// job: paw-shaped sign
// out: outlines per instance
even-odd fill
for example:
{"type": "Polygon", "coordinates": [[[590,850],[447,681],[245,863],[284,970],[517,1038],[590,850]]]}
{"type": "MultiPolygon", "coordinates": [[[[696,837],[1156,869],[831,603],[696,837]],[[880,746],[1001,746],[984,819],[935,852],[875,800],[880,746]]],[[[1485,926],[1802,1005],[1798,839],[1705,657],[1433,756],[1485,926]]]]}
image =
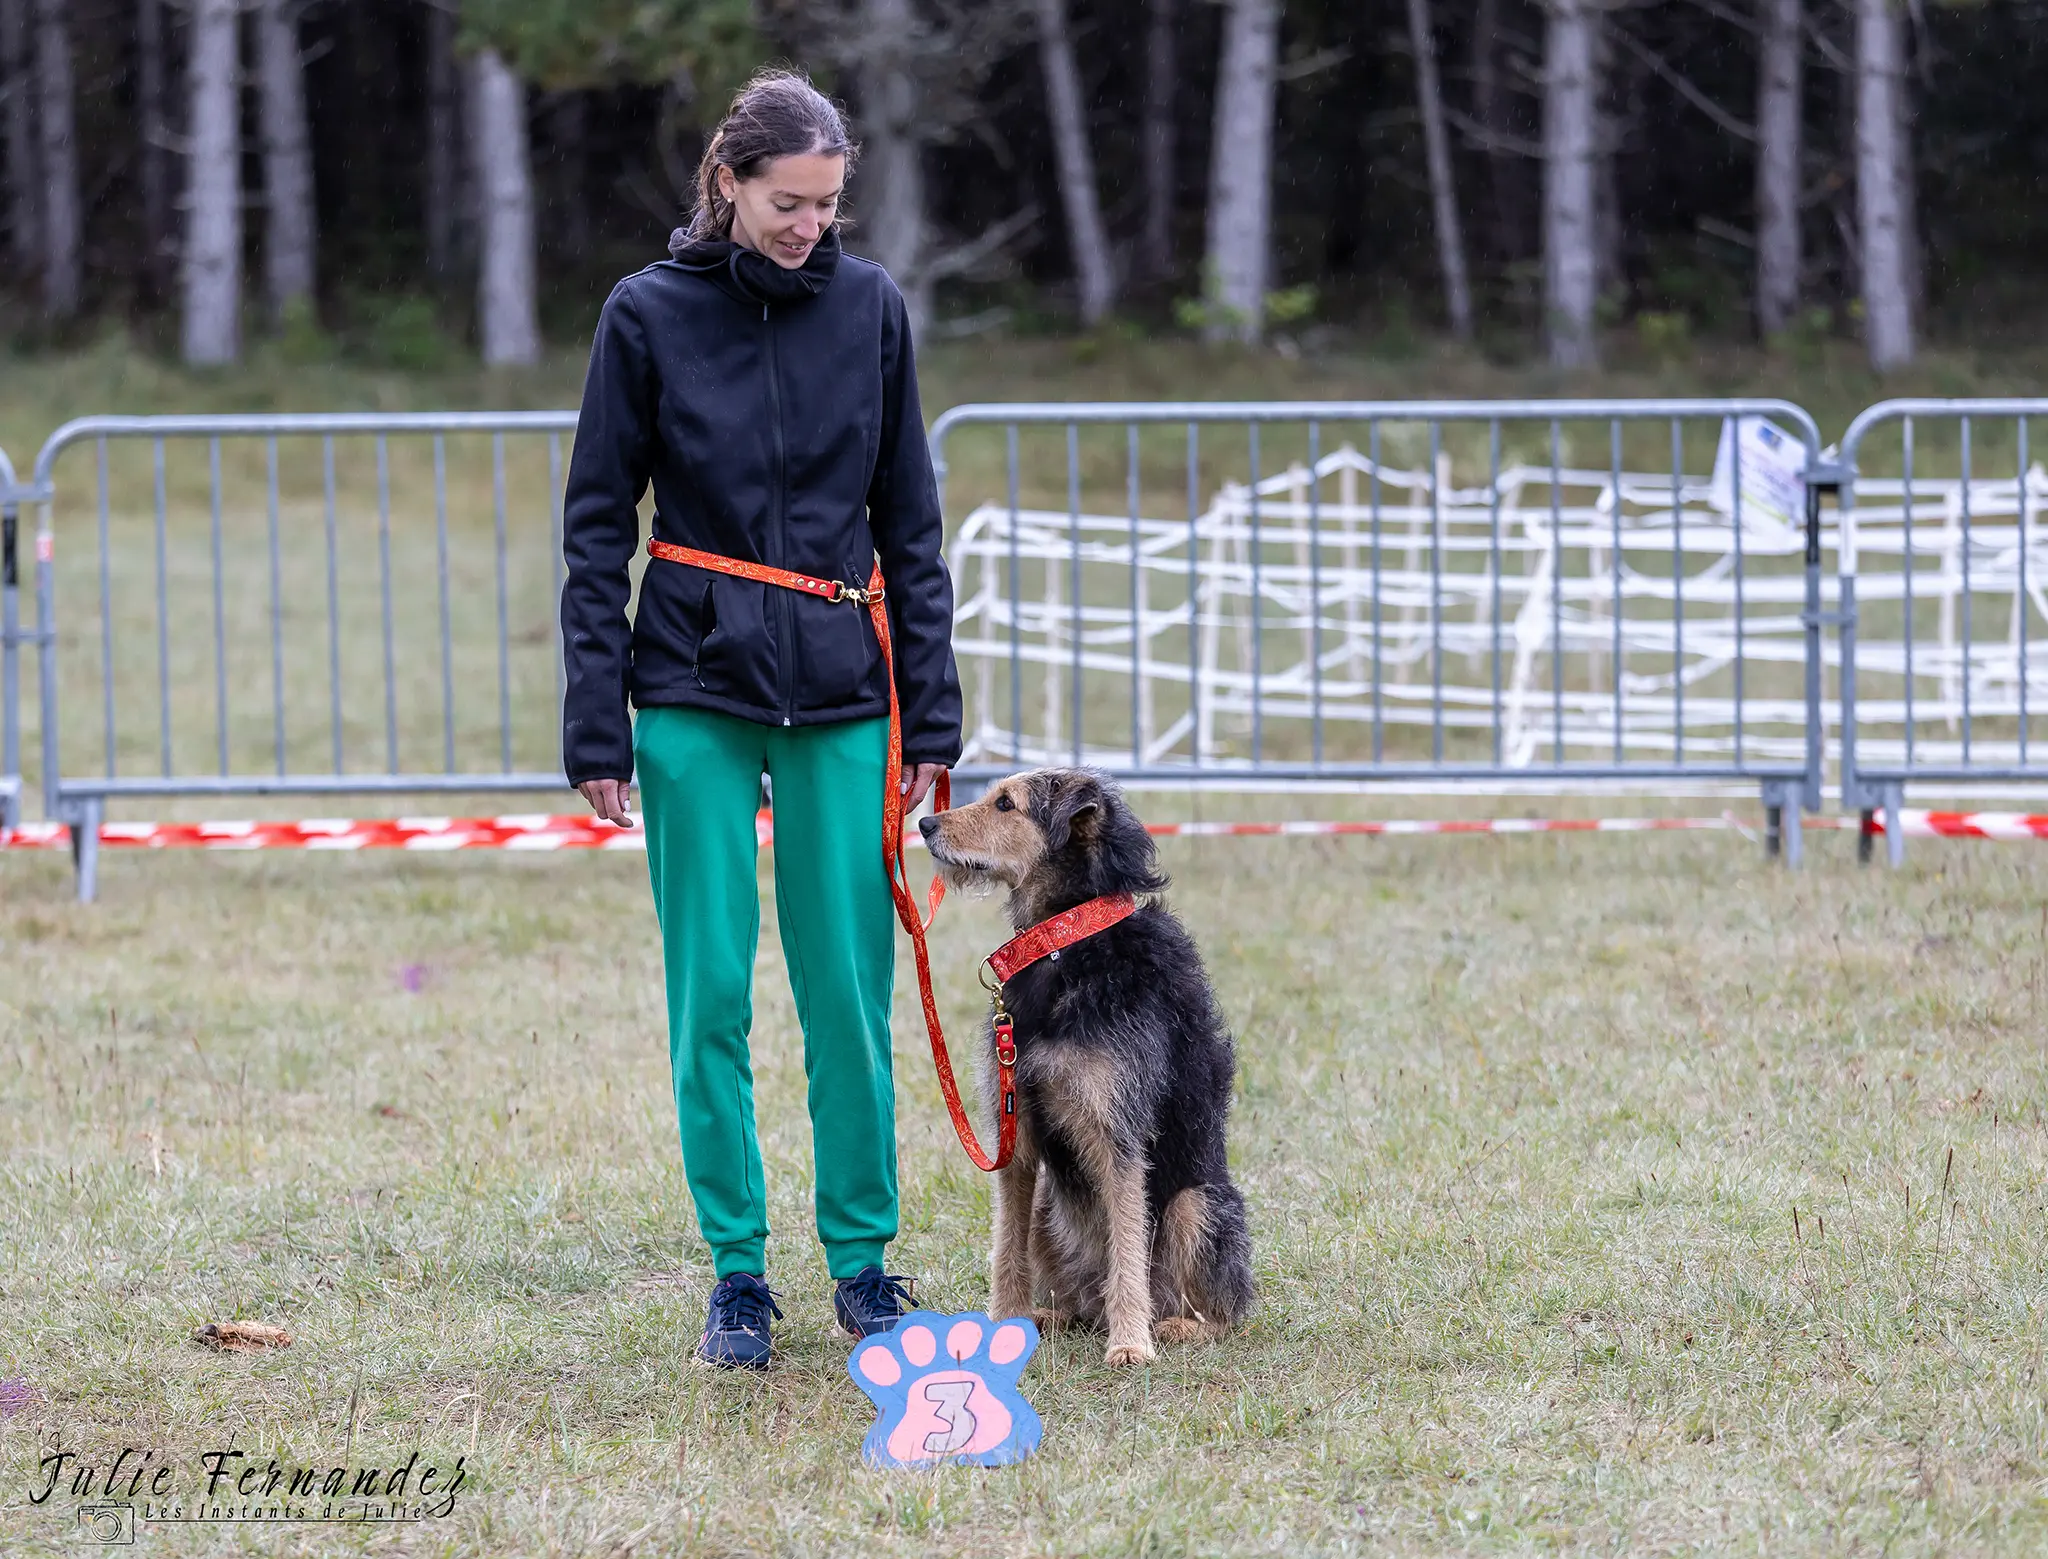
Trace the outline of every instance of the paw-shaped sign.
{"type": "Polygon", "coordinates": [[[875,1404],[878,1418],[863,1442],[863,1454],[871,1464],[883,1467],[927,1467],[950,1461],[990,1467],[1020,1462],[1037,1448],[1043,1431],[1039,1417],[1017,1388],[1017,1379],[1040,1341],[1036,1327],[1028,1318],[995,1322],[979,1311],[950,1316],[922,1310],[907,1315],[891,1332],[864,1340],[849,1357],[849,1374],[875,1404]]]}

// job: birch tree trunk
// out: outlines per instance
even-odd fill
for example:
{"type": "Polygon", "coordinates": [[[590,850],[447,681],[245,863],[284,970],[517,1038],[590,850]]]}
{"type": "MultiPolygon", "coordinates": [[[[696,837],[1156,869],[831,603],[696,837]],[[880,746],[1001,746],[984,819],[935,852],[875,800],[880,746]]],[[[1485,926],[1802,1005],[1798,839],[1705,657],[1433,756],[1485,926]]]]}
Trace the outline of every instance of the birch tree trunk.
{"type": "Polygon", "coordinates": [[[530,365],[539,359],[534,211],[524,85],[494,50],[483,50],[472,61],[471,144],[478,175],[479,219],[478,311],[483,360],[489,365],[530,365]]]}
{"type": "Polygon", "coordinates": [[[41,236],[43,240],[43,291],[46,314],[64,320],[78,313],[81,295],[81,216],[77,153],[74,132],[74,97],[71,47],[65,24],[67,0],[37,0],[37,73],[40,88],[41,236]]]}
{"type": "Polygon", "coordinates": [[[186,216],[183,267],[183,356],[188,365],[219,365],[233,362],[238,357],[242,238],[240,174],[238,13],[236,0],[192,0],[188,77],[186,216]]]}
{"type": "Polygon", "coordinates": [[[1206,333],[1211,340],[1233,337],[1249,343],[1261,339],[1269,270],[1272,132],[1276,101],[1279,0],[1230,0],[1226,16],[1215,113],[1209,197],[1206,290],[1211,308],[1206,333]]]}
{"type": "Polygon", "coordinates": [[[137,0],[137,111],[139,127],[138,167],[143,209],[144,245],[142,284],[144,294],[156,300],[164,295],[163,268],[172,249],[170,172],[168,166],[166,106],[166,55],[163,0],[137,0]]]}
{"type": "Polygon", "coordinates": [[[1174,110],[1177,82],[1177,55],[1173,0],[1149,0],[1146,63],[1146,88],[1142,132],[1145,203],[1144,228],[1137,271],[1144,276],[1158,278],[1172,273],[1172,213],[1174,193],[1174,110]]]}
{"type": "Polygon", "coordinates": [[[261,114],[266,207],[265,248],[267,291],[273,319],[281,322],[294,304],[310,307],[314,298],[317,248],[316,212],[302,60],[298,36],[298,0],[263,0],[257,18],[261,114]]]}
{"type": "Polygon", "coordinates": [[[1445,286],[1447,310],[1453,334],[1460,341],[1471,338],[1472,310],[1464,244],[1428,0],[1407,0],[1408,23],[1417,76],[1418,106],[1422,120],[1440,263],[1445,286]]]}
{"type": "Polygon", "coordinates": [[[1803,113],[1803,69],[1802,0],[1762,0],[1758,88],[1756,173],[1756,324],[1766,338],[1786,329],[1798,310],[1801,257],[1800,197],[1803,113]]]}
{"type": "Polygon", "coordinates": [[[1596,361],[1595,318],[1598,282],[1595,186],[1598,103],[1595,30],[1597,18],[1588,0],[1547,0],[1543,119],[1544,157],[1544,232],[1546,328],[1552,365],[1566,370],[1590,366],[1596,361]]]}
{"type": "Polygon", "coordinates": [[[443,4],[430,4],[427,15],[427,138],[425,176],[425,222],[429,269],[438,281],[446,282],[457,270],[458,237],[464,205],[462,194],[463,125],[461,80],[455,57],[456,15],[443,4]]]}
{"type": "Polygon", "coordinates": [[[40,268],[43,252],[40,228],[40,194],[37,170],[35,105],[36,95],[29,43],[28,11],[31,0],[0,0],[0,79],[5,91],[6,166],[11,247],[17,270],[28,275],[40,268]]]}
{"type": "Polygon", "coordinates": [[[1910,234],[1908,206],[1913,197],[1903,112],[1903,40],[1899,14],[1891,0],[1856,0],[1856,126],[1858,223],[1867,352],[1874,367],[1883,372],[1912,362],[1914,339],[1907,244],[1910,234]]]}
{"type": "Polygon", "coordinates": [[[1065,0],[1033,0],[1064,210],[1079,290],[1082,321],[1090,327],[1100,322],[1112,308],[1115,296],[1114,273],[1098,200],[1094,163],[1089,143],[1080,83],[1068,27],[1065,0]]]}
{"type": "Polygon", "coordinates": [[[866,41],[863,57],[861,93],[865,123],[860,234],[873,258],[888,271],[905,298],[913,338],[922,336],[932,317],[933,283],[917,91],[909,54],[914,22],[910,0],[863,0],[866,41]]]}

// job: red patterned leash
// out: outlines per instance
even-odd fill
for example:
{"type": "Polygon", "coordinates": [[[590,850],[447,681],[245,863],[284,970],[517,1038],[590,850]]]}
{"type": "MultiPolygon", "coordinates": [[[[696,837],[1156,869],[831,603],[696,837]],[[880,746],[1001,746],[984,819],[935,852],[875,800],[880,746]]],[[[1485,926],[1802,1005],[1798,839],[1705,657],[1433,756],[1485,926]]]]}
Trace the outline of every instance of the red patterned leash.
{"type": "MultiPolygon", "coordinates": [[[[940,1019],[932,983],[926,933],[945,895],[943,880],[934,875],[927,895],[928,913],[920,918],[904,858],[905,804],[899,781],[903,762],[901,712],[894,675],[892,642],[885,604],[885,586],[878,563],[865,589],[761,564],[742,561],[649,538],[647,549],[651,557],[805,593],[833,603],[843,601],[868,609],[884,662],[889,691],[888,757],[883,812],[884,865],[898,918],[911,939],[924,1019],[940,1087],[957,1136],[971,1161],[986,1172],[1003,1168],[1012,1158],[1016,1136],[1014,1044],[997,1046],[999,1116],[996,1152],[990,1156],[979,1142],[963,1102],[940,1019]]],[[[950,776],[942,770],[934,787],[933,810],[939,814],[950,808],[950,776]]]]}

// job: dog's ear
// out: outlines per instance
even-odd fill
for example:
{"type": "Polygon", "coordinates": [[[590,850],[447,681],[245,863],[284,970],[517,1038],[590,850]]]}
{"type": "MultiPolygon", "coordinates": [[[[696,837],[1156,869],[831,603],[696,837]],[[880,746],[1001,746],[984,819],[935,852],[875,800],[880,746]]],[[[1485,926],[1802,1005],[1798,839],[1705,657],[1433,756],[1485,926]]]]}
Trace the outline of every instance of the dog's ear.
{"type": "Polygon", "coordinates": [[[1092,775],[1077,772],[1055,773],[1048,779],[1044,805],[1044,822],[1048,853],[1064,849],[1077,823],[1099,812],[1104,800],[1100,784],[1092,775]]]}
{"type": "Polygon", "coordinates": [[[1168,878],[1159,870],[1155,840],[1118,790],[1111,788],[1103,791],[1094,862],[1105,891],[1118,891],[1142,894],[1162,892],[1168,887],[1168,878]]]}

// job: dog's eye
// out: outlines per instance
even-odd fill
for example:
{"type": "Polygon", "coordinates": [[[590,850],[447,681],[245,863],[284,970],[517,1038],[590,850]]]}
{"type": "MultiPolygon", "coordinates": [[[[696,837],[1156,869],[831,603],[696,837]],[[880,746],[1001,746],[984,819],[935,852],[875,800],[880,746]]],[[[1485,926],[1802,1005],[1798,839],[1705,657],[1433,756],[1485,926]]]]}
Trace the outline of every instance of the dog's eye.
{"type": "Polygon", "coordinates": [[[1006,812],[1014,810],[1014,803],[1007,794],[999,794],[995,800],[994,805],[996,810],[1006,812]]]}

